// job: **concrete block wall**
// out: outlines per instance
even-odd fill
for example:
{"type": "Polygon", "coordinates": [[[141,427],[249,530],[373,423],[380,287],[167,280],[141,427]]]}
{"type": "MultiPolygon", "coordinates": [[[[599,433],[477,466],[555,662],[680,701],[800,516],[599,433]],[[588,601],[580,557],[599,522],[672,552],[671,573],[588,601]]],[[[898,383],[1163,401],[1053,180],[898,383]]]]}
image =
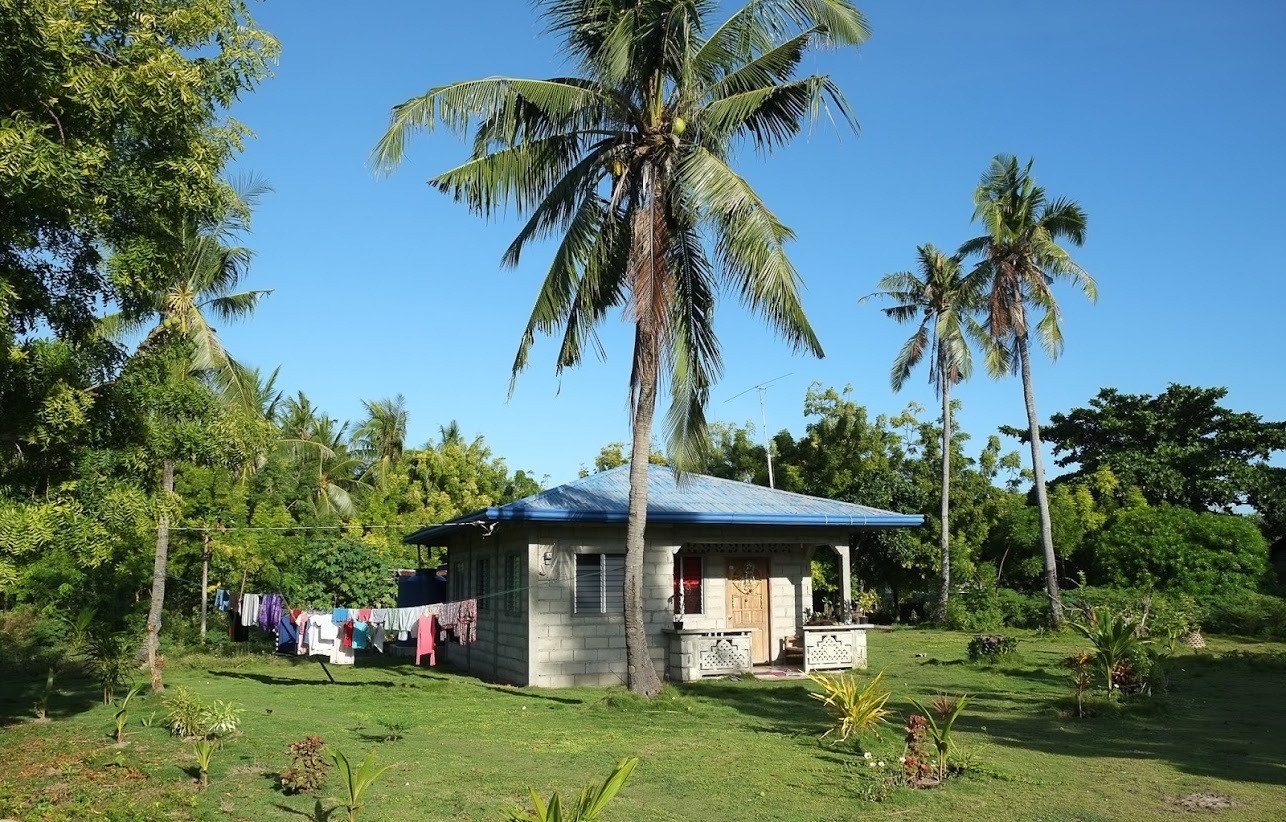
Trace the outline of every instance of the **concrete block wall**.
{"type": "Polygon", "coordinates": [[[507,598],[504,594],[511,585],[505,578],[506,556],[516,556],[519,562],[520,576],[519,589],[527,587],[529,548],[522,533],[498,533],[490,537],[476,534],[458,541],[448,549],[448,591],[452,600],[474,596],[478,588],[480,566],[478,559],[486,559],[485,599],[480,603],[477,642],[462,646],[453,641],[438,649],[450,663],[482,678],[519,685],[528,684],[529,665],[528,626],[529,609],[527,596],[519,596],[516,614],[506,608],[507,598]]]}

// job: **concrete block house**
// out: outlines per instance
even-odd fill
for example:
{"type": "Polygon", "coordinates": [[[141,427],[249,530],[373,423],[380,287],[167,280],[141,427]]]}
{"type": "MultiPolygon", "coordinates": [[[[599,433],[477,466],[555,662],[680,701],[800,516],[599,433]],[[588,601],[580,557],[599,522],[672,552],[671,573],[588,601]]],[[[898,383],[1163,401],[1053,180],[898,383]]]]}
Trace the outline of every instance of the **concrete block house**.
{"type": "MultiPolygon", "coordinates": [[[[872,529],[921,526],[924,518],[701,475],[677,475],[671,468],[649,466],[649,498],[644,577],[645,615],[654,660],[662,677],[679,682],[752,670],[756,666],[779,664],[800,655],[803,670],[866,667],[865,625],[805,626],[806,611],[812,607],[811,559],[818,550],[837,554],[843,590],[850,590],[850,547],[858,533],[872,529]]],[[[623,685],[626,665],[623,611],[624,554],[629,482],[628,465],[575,481],[509,504],[478,511],[408,535],[406,543],[447,548],[449,599],[479,598],[478,641],[464,646],[449,644],[445,655],[454,666],[484,678],[524,686],[565,687],[623,685]]]]}

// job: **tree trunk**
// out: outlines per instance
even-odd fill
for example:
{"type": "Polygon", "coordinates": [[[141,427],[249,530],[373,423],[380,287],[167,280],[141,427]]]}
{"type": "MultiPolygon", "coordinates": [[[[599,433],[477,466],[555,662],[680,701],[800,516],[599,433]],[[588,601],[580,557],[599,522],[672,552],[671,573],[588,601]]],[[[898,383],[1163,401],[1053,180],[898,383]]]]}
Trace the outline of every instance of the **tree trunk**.
{"type": "Polygon", "coordinates": [[[655,341],[646,339],[647,331],[641,327],[636,331],[635,364],[638,383],[633,423],[633,438],[630,469],[629,507],[626,542],[624,593],[624,615],[626,639],[628,685],[631,691],[651,698],[660,692],[661,682],[655,669],[648,644],[643,607],[643,581],[650,447],[657,391],[658,369],[655,341]]]}
{"type": "Polygon", "coordinates": [[[146,656],[153,691],[161,691],[164,687],[161,667],[158,663],[159,632],[165,593],[166,571],[169,543],[169,528],[168,505],[174,489],[174,463],[168,459],[163,462],[162,483],[162,508],[158,519],[157,536],[150,604],[145,639],[146,656]]]}
{"type": "Polygon", "coordinates": [[[208,601],[208,574],[211,555],[211,541],[208,531],[203,536],[202,570],[201,589],[202,596],[200,610],[200,637],[204,641],[207,631],[208,601]]]}
{"type": "Polygon", "coordinates": [[[941,528],[940,541],[941,563],[941,584],[936,617],[936,621],[941,624],[946,622],[950,583],[950,538],[949,515],[950,480],[951,422],[950,389],[952,379],[940,368],[942,382],[941,390],[943,409],[943,417],[941,495],[941,528]]]}
{"type": "Polygon", "coordinates": [[[1045,566],[1045,580],[1051,615],[1051,626],[1060,629],[1063,621],[1062,607],[1057,568],[1057,560],[1054,548],[1050,510],[1044,472],[1039,423],[1035,404],[1030,365],[1030,355],[1027,336],[1021,335],[1017,340],[1023,388],[1029,425],[1034,481],[1039,511],[1042,544],[1045,566]]]}

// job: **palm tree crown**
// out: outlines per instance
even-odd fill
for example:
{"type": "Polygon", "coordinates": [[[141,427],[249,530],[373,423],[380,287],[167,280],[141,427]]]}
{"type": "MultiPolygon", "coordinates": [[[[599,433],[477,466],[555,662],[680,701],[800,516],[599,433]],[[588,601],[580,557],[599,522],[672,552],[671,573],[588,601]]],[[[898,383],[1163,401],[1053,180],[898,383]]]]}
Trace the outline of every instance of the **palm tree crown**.
{"type": "Polygon", "coordinates": [[[502,259],[515,266],[530,241],[556,235],[560,240],[514,360],[514,375],[524,369],[535,334],[563,332],[556,368],[577,365],[587,348],[602,353],[594,330],[610,309],[622,305],[637,328],[631,397],[636,405],[649,371],[667,366],[673,398],[667,425],[671,450],[679,460],[706,442],[704,412],[709,387],[720,371],[720,348],[712,328],[715,291],[729,288],[795,347],[820,356],[823,352],[799,302],[799,276],[784,252],[793,235],[729,163],[734,148],[744,142],[769,152],[794,136],[828,104],[845,122],[856,123],[838,88],[825,76],[795,76],[809,46],[860,44],[869,34],[864,18],[847,0],[754,0],[716,27],[708,23],[720,4],[712,0],[543,0],[540,5],[581,76],[540,80],[489,78],[439,86],[394,108],[390,127],[373,154],[377,167],[388,170],[400,162],[408,134],[442,125],[461,132],[476,124],[471,160],[430,182],[486,217],[511,204],[528,218],[502,259]]]}
{"type": "Polygon", "coordinates": [[[982,279],[974,274],[963,275],[961,255],[948,256],[930,243],[917,248],[920,272],[903,271],[884,276],[877,285],[877,292],[863,298],[863,302],[879,296],[896,303],[882,311],[900,324],[919,319],[918,328],[903,346],[891,369],[890,382],[895,391],[900,391],[913,370],[928,352],[930,368],[929,379],[940,397],[945,383],[958,384],[972,375],[973,361],[969,340],[982,341],[987,333],[971,314],[982,307],[982,279]]]}
{"type": "Polygon", "coordinates": [[[191,372],[211,378],[237,405],[252,410],[258,409],[262,398],[257,395],[257,377],[225,351],[211,318],[226,322],[246,319],[270,290],[237,290],[248,275],[254,252],[236,243],[249,229],[250,212],[269,187],[250,178],[231,188],[231,201],[217,218],[200,224],[188,223],[178,227],[181,253],[169,275],[142,298],[143,311],[106,316],[101,322],[103,336],[118,340],[154,324],[140,346],[148,347],[167,334],[177,334],[192,345],[191,372]]]}
{"type": "Polygon", "coordinates": [[[1084,243],[1087,219],[1079,203],[1061,198],[1049,201],[1043,187],[1036,185],[1031,175],[1032,160],[1022,168],[1014,155],[997,155],[984,174],[974,196],[974,220],[983,224],[986,233],[963,244],[961,254],[981,256],[976,273],[990,282],[984,323],[995,346],[988,349],[988,369],[997,377],[1019,368],[1018,342],[1031,336],[1027,311],[1028,303],[1045,312],[1035,329],[1040,344],[1051,358],[1057,358],[1062,350],[1061,311],[1050,287],[1058,280],[1067,280],[1079,286],[1091,303],[1097,299],[1097,286],[1091,275],[1074,262],[1058,241],[1065,240],[1078,247],[1084,243]]]}

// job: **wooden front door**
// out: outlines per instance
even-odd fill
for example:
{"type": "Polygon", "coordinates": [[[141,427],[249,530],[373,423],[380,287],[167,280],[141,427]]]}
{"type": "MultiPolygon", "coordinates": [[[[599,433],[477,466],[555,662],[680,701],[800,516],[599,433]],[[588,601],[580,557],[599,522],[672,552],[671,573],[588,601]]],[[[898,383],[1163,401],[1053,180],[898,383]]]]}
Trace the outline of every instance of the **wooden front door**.
{"type": "Polygon", "coordinates": [[[752,636],[752,662],[757,665],[771,662],[769,630],[769,564],[767,558],[729,558],[727,576],[727,595],[728,625],[730,629],[754,629],[752,636]]]}

